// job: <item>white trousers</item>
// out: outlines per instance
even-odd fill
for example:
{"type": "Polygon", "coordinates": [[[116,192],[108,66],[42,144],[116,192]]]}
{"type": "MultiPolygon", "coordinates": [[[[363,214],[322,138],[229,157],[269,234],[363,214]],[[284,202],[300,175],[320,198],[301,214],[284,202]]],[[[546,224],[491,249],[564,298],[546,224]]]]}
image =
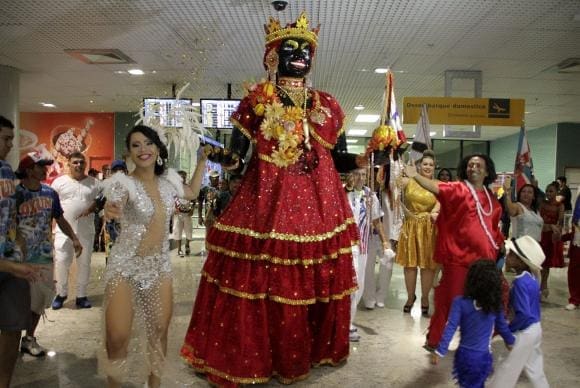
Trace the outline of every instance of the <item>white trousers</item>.
{"type": "Polygon", "coordinates": [[[187,240],[192,240],[192,218],[190,214],[184,213],[175,214],[173,218],[173,222],[174,238],[176,240],[181,240],[184,231],[187,240]]]}
{"type": "Polygon", "coordinates": [[[540,322],[531,325],[526,329],[515,333],[516,341],[506,360],[497,367],[489,385],[490,388],[506,388],[515,387],[522,370],[524,370],[533,387],[536,388],[548,388],[549,386],[543,368],[543,354],[541,349],[542,331],[540,322]]]}
{"type": "Polygon", "coordinates": [[[367,254],[361,254],[359,245],[352,248],[353,262],[358,288],[355,293],[351,294],[351,316],[350,320],[351,328],[353,328],[354,319],[356,314],[357,307],[362,297],[364,291],[365,279],[365,270],[367,258],[367,254]]]}
{"type": "Polygon", "coordinates": [[[364,281],[364,290],[362,298],[365,307],[370,308],[374,308],[377,303],[385,304],[386,298],[390,285],[392,275],[393,263],[394,258],[386,258],[384,254],[384,249],[382,244],[378,235],[373,235],[370,240],[368,257],[366,261],[364,281]],[[379,265],[378,282],[375,271],[376,260],[377,256],[379,265]]]}
{"type": "MultiPolygon", "coordinates": [[[[55,250],[54,263],[55,261],[55,277],[57,294],[61,296],[68,296],[68,281],[70,268],[73,258],[75,255],[72,240],[58,230],[55,234],[54,244],[55,250]]],[[[76,278],[77,282],[76,297],[78,298],[87,296],[87,287],[89,282],[90,272],[90,265],[93,248],[94,234],[83,234],[78,231],[77,235],[82,245],[82,252],[80,256],[76,258],[77,271],[76,278]]]]}

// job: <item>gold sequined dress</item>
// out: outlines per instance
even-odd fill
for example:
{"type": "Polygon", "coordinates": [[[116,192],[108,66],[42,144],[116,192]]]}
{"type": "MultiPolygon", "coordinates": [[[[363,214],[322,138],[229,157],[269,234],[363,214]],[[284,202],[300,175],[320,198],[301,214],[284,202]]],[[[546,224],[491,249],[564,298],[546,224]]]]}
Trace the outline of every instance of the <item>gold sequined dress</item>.
{"type": "Polygon", "coordinates": [[[403,202],[405,209],[405,216],[397,248],[396,262],[400,265],[406,267],[418,267],[424,269],[435,269],[436,266],[433,260],[436,238],[436,227],[430,218],[430,213],[437,204],[437,200],[434,194],[420,186],[415,179],[410,179],[404,190],[403,202]]]}

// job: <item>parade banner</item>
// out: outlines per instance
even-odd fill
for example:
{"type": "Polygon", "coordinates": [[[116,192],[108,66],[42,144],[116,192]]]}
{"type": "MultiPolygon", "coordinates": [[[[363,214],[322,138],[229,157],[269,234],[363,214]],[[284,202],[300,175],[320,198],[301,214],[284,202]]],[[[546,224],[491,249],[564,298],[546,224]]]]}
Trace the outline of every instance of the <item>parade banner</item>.
{"type": "Polygon", "coordinates": [[[465,125],[508,126],[521,126],[524,120],[525,106],[525,99],[487,98],[467,98],[445,97],[405,97],[403,100],[403,119],[405,124],[414,124],[418,122],[420,115],[422,106],[426,104],[429,114],[429,120],[431,124],[465,125]]]}

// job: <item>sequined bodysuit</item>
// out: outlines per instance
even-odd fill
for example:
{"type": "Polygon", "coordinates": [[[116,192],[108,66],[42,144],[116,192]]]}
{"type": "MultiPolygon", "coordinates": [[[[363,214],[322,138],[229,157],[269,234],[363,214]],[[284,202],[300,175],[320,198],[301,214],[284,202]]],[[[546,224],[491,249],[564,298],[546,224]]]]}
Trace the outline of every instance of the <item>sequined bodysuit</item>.
{"type": "MultiPolygon", "coordinates": [[[[142,346],[147,362],[138,364],[146,375],[153,374],[161,376],[165,357],[158,330],[163,308],[159,293],[159,287],[162,281],[171,277],[171,265],[169,255],[169,223],[178,191],[169,180],[162,176],[158,177],[157,183],[158,195],[150,195],[140,181],[132,177],[116,173],[106,190],[107,201],[123,203],[123,214],[120,220],[121,229],[120,234],[112,248],[108,260],[105,273],[105,297],[103,311],[105,316],[108,304],[120,285],[129,285],[131,291],[137,342],[142,346]]],[[[130,367],[127,360],[108,360],[104,339],[99,354],[99,367],[103,372],[119,381],[125,377],[128,371],[135,372],[135,367],[131,362],[130,367]]],[[[105,339],[106,328],[103,329],[103,338],[105,339]]]]}

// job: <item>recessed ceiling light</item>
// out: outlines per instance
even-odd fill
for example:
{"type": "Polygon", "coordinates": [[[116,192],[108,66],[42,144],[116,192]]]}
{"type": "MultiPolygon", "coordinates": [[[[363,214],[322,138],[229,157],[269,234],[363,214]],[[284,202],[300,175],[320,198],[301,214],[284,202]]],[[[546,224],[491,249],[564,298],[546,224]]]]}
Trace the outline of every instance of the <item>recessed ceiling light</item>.
{"type": "Polygon", "coordinates": [[[50,108],[54,108],[57,106],[51,103],[49,103],[41,102],[40,104],[45,107],[50,108]]]}
{"type": "Polygon", "coordinates": [[[436,131],[432,131],[428,134],[431,136],[433,136],[437,135],[437,132],[436,131]]]}
{"type": "Polygon", "coordinates": [[[89,103],[92,104],[94,103],[94,100],[90,100],[89,103]]]}
{"type": "Polygon", "coordinates": [[[377,122],[380,118],[380,115],[376,114],[360,114],[355,118],[355,122],[364,123],[373,123],[377,122]]]}
{"type": "Polygon", "coordinates": [[[126,72],[122,70],[118,70],[113,73],[117,74],[125,74],[126,72]]]}
{"type": "Polygon", "coordinates": [[[128,72],[129,74],[134,75],[143,75],[144,73],[144,71],[140,69],[129,69],[128,72]]]}
{"type": "Polygon", "coordinates": [[[366,108],[362,105],[358,105],[353,108],[356,110],[363,110],[366,108]]]}
{"type": "Polygon", "coordinates": [[[380,74],[384,74],[388,72],[390,70],[387,68],[375,68],[374,72],[380,74]]]}
{"type": "Polygon", "coordinates": [[[156,74],[156,70],[152,70],[151,72],[152,74],[156,74]]]}
{"type": "Polygon", "coordinates": [[[346,142],[349,144],[354,144],[358,143],[358,139],[346,139],[346,142]]]}
{"type": "Polygon", "coordinates": [[[367,131],[368,130],[362,129],[349,129],[347,132],[347,136],[362,136],[366,135],[367,131]]]}

